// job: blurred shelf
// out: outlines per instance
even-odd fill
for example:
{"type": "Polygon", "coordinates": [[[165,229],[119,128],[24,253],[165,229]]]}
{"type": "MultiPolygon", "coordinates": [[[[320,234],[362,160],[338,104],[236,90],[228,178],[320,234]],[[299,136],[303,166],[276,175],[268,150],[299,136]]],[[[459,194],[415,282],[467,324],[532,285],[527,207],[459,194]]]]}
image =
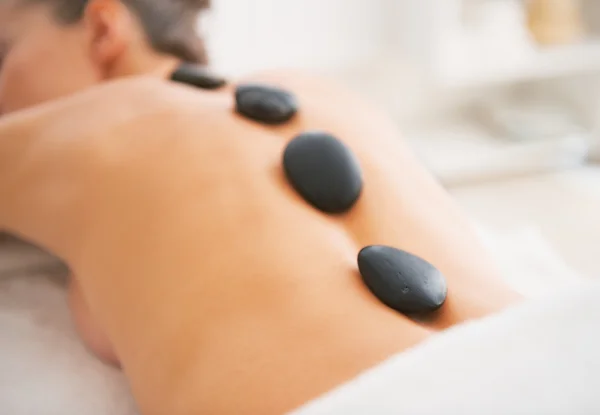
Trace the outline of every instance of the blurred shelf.
{"type": "Polygon", "coordinates": [[[457,59],[451,62],[444,62],[438,66],[440,70],[434,70],[434,75],[441,86],[447,88],[460,88],[484,86],[489,84],[508,83],[522,81],[560,77],[600,71],[600,39],[594,39],[577,44],[533,49],[530,53],[523,53],[520,58],[506,59],[496,58],[491,60],[474,57],[470,59],[457,59]]]}
{"type": "Polygon", "coordinates": [[[544,173],[561,171],[584,165],[589,153],[589,144],[588,137],[581,135],[571,135],[554,139],[536,140],[521,142],[515,142],[495,137],[477,125],[467,122],[450,122],[405,132],[406,136],[418,156],[433,174],[446,186],[452,188],[544,173]]]}
{"type": "Polygon", "coordinates": [[[600,1],[590,0],[584,5],[586,37],[577,43],[552,46],[541,46],[537,44],[525,22],[527,12],[520,0],[405,0],[394,2],[395,7],[392,12],[395,54],[419,66],[435,87],[449,89],[471,88],[533,80],[564,77],[586,73],[600,71],[600,1]]]}

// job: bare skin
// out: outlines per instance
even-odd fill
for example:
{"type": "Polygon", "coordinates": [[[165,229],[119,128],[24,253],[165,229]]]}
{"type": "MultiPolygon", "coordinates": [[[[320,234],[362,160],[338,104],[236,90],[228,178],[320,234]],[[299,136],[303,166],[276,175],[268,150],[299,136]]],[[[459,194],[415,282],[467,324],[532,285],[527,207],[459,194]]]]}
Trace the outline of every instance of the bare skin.
{"type": "Polygon", "coordinates": [[[112,345],[144,414],[277,414],[291,409],[351,378],[388,357],[423,341],[435,330],[502,309],[517,297],[495,278],[484,253],[455,205],[406,150],[392,124],[377,112],[331,84],[304,77],[270,74],[259,77],[294,90],[300,97],[302,112],[291,124],[277,128],[265,127],[234,115],[231,91],[207,93],[149,78],[108,83],[68,99],[10,115],[0,123],[0,226],[34,241],[65,259],[77,276],[83,301],[73,311],[89,317],[81,325],[92,348],[112,345]],[[365,192],[349,214],[333,217],[322,214],[305,203],[288,185],[281,170],[281,155],[287,141],[305,129],[324,129],[342,138],[357,155],[364,170],[365,192]],[[414,253],[434,263],[449,279],[449,300],[428,325],[419,324],[382,306],[364,287],[357,273],[356,256],[360,248],[372,244],[388,244],[414,253]]]}

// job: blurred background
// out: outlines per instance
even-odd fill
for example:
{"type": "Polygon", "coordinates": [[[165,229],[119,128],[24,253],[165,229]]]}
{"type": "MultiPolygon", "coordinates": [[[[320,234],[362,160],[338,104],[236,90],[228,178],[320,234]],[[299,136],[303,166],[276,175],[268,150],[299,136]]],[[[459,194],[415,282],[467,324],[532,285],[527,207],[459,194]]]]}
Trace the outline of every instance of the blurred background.
{"type": "Polygon", "coordinates": [[[521,284],[524,292],[582,277],[600,277],[600,166],[600,72],[600,0],[214,0],[214,7],[201,26],[208,39],[214,68],[234,76],[266,68],[301,68],[337,78],[386,110],[398,123],[403,135],[430,169],[466,209],[486,242],[491,245],[506,274],[521,284]]]}

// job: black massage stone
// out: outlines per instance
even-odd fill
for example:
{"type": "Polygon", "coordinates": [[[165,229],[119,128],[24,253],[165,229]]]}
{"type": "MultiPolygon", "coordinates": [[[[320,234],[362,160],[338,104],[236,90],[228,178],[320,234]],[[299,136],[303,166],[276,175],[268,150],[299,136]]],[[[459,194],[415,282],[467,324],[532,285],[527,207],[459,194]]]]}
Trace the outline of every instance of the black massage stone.
{"type": "Polygon", "coordinates": [[[235,93],[236,105],[236,111],[242,115],[253,120],[267,124],[275,125],[284,123],[290,120],[298,111],[298,103],[296,97],[291,93],[276,87],[257,84],[244,84],[238,86],[235,93]]]}
{"type": "Polygon", "coordinates": [[[387,306],[404,314],[422,314],[435,311],[442,306],[446,299],[447,293],[447,284],[445,278],[434,266],[422,259],[407,252],[386,246],[370,246],[361,250],[358,256],[358,265],[363,281],[374,295],[387,306]]]}
{"type": "Polygon", "coordinates": [[[348,147],[330,134],[315,131],[302,133],[292,140],[285,150],[283,158],[283,165],[288,180],[297,192],[307,201],[321,211],[334,214],[347,212],[353,206],[360,196],[362,189],[362,172],[357,159],[348,147]]]}
{"type": "Polygon", "coordinates": [[[198,88],[211,90],[223,87],[227,82],[224,78],[217,76],[211,73],[206,69],[198,65],[189,63],[183,63],[172,73],[171,78],[172,81],[178,82],[194,86],[198,88]]]}

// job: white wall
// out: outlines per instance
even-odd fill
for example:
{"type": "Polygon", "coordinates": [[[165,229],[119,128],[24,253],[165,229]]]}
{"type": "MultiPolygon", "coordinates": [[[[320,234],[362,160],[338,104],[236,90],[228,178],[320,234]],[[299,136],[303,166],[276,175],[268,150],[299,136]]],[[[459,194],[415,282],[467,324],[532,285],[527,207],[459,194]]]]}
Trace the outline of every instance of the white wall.
{"type": "Polygon", "coordinates": [[[217,71],[232,76],[267,68],[291,67],[322,71],[339,76],[357,90],[375,100],[400,120],[405,121],[454,106],[457,98],[462,102],[463,97],[455,94],[445,96],[431,86],[431,81],[421,65],[432,52],[434,28],[440,26],[439,16],[457,9],[456,4],[463,0],[213,0],[213,8],[205,21],[204,31],[208,42],[212,65],[217,71]]]}
{"type": "Polygon", "coordinates": [[[387,41],[386,6],[390,0],[214,0],[214,8],[208,17],[206,31],[213,64],[218,70],[235,75],[263,68],[286,67],[333,70],[350,66],[378,56],[387,41]]]}

